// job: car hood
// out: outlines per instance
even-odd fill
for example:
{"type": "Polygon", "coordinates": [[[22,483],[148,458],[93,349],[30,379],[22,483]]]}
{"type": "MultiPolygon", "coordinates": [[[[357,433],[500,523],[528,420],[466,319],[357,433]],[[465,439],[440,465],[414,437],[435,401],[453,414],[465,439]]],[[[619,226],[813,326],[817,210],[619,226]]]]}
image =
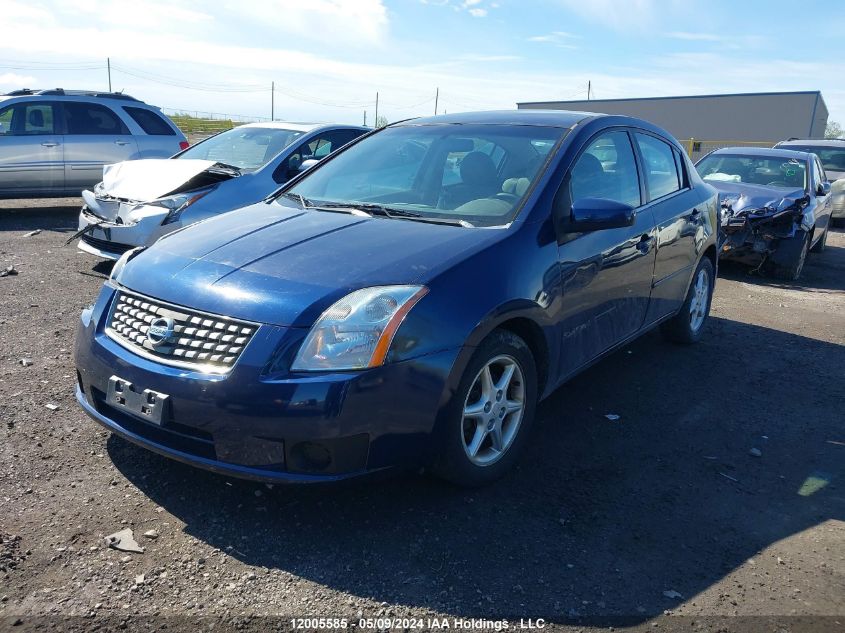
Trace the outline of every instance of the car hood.
{"type": "Polygon", "coordinates": [[[283,326],[308,327],[332,303],[355,289],[371,286],[395,284],[423,284],[444,269],[503,237],[505,229],[476,229],[395,219],[369,218],[346,214],[297,209],[275,202],[255,204],[199,223],[166,236],[128,262],[118,278],[119,284],[151,297],[216,314],[283,326]]]}
{"type": "Polygon", "coordinates": [[[759,209],[783,209],[793,204],[807,195],[803,188],[792,189],[751,184],[707,180],[707,182],[719,192],[719,198],[723,205],[732,206],[734,213],[759,209]]]}
{"type": "Polygon", "coordinates": [[[97,190],[97,196],[137,202],[148,202],[169,195],[202,187],[235,177],[240,173],[236,170],[226,167],[214,161],[191,159],[141,159],[103,166],[103,183],[97,190]]]}

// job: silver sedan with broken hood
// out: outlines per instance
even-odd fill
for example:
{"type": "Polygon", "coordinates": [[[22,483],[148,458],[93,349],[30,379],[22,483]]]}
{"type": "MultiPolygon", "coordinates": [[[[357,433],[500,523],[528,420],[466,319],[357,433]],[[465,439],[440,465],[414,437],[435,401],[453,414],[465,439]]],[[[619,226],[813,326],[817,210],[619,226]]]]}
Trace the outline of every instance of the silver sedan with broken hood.
{"type": "Polygon", "coordinates": [[[116,260],[128,249],[151,244],[165,234],[207,218],[260,201],[288,180],[340,147],[367,132],[367,128],[355,126],[270,122],[243,125],[205,140],[169,159],[135,160],[104,166],[103,180],[90,191],[83,191],[84,204],[79,217],[78,246],[81,250],[108,259],[116,260]]]}
{"type": "Polygon", "coordinates": [[[744,261],[777,278],[796,280],[800,277],[808,253],[824,251],[831,217],[830,199],[831,185],[817,155],[811,153],[777,149],[727,147],[710,153],[697,163],[696,168],[703,180],[719,191],[721,207],[720,258],[744,261]]]}

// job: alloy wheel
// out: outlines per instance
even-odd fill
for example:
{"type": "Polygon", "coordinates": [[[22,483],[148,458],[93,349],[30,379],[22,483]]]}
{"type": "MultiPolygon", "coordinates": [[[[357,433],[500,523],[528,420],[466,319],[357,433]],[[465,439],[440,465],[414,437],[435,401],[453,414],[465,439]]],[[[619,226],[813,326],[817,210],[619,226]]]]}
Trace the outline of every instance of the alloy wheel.
{"type": "Polygon", "coordinates": [[[464,406],[461,432],[465,452],[470,461],[477,466],[488,466],[499,460],[507,451],[513,443],[522,421],[525,408],[525,387],[522,369],[513,357],[506,355],[499,355],[487,362],[477,374],[468,393],[464,406]]]}
{"type": "Polygon", "coordinates": [[[706,315],[709,296],[709,276],[704,269],[698,271],[693,289],[693,295],[690,304],[690,327],[693,332],[697,332],[704,322],[706,315]]]}

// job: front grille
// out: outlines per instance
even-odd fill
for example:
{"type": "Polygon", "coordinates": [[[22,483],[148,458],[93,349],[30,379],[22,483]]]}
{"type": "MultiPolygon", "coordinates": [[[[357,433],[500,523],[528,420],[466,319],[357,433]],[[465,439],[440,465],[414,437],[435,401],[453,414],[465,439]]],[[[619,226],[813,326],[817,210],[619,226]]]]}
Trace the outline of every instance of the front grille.
{"type": "Polygon", "coordinates": [[[224,372],[232,367],[258,327],[255,324],[203,313],[165,303],[132,293],[119,291],[114,303],[106,332],[111,338],[143,355],[151,356],[163,363],[182,367],[205,368],[224,372]],[[166,328],[172,325],[172,331],[155,345],[148,335],[150,325],[157,321],[158,326],[166,328]]]}
{"type": "Polygon", "coordinates": [[[80,239],[84,242],[100,250],[118,254],[122,254],[130,249],[134,248],[134,246],[95,238],[87,234],[83,234],[80,239]]]}

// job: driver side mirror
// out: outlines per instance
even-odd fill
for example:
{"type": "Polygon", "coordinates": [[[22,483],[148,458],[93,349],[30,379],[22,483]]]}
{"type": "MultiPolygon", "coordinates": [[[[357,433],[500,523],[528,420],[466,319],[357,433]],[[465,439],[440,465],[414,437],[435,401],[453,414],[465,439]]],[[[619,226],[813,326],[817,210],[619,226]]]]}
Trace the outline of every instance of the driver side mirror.
{"type": "Polygon", "coordinates": [[[564,231],[570,233],[593,231],[632,226],[635,220],[635,210],[632,206],[613,200],[602,198],[581,198],[572,203],[570,220],[565,224],[564,231]]]}
{"type": "Polygon", "coordinates": [[[817,188],[816,195],[819,196],[824,196],[829,194],[831,190],[831,186],[830,182],[826,182],[820,183],[817,188]]]}
{"type": "Polygon", "coordinates": [[[311,168],[321,161],[318,159],[310,158],[312,159],[307,159],[302,162],[297,169],[297,173],[301,173],[311,168]]]}

